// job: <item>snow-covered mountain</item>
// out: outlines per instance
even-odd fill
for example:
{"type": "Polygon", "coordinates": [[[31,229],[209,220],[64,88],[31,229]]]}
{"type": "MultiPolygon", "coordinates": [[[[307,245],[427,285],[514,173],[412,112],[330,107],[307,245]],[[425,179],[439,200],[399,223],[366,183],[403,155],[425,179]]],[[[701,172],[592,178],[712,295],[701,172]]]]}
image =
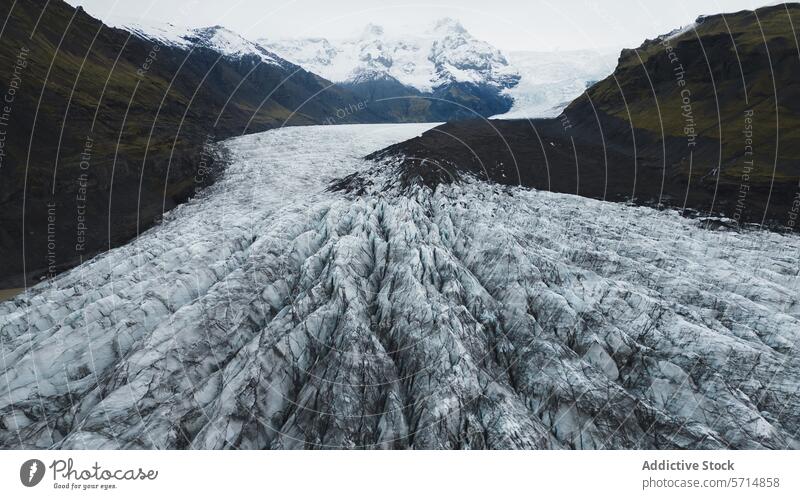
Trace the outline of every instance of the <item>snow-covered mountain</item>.
{"type": "Polygon", "coordinates": [[[445,18],[436,22],[432,27],[417,35],[406,33],[395,35],[387,33],[381,26],[369,24],[357,38],[334,41],[322,38],[283,40],[258,40],[261,44],[288,60],[335,82],[361,83],[365,81],[390,79],[425,93],[429,93],[445,85],[456,83],[467,83],[502,89],[513,87],[520,77],[500,51],[488,43],[475,38],[456,20],[445,18]]]}
{"type": "Polygon", "coordinates": [[[757,231],[707,230],[704,223],[667,211],[467,180],[430,188],[418,184],[399,186],[392,161],[380,164],[362,159],[367,152],[420,134],[428,125],[346,125],[286,128],[226,141],[233,162],[220,180],[200,196],[168,213],[164,222],[127,245],[114,249],[0,306],[0,448],[694,448],[799,448],[800,312],[797,267],[800,237],[757,231]],[[332,180],[358,171],[364,178],[360,194],[328,189],[332,180]]]}
{"type": "Polygon", "coordinates": [[[147,24],[140,21],[122,22],[119,27],[126,29],[141,38],[155,41],[162,45],[169,45],[184,48],[201,47],[213,50],[226,57],[233,58],[242,58],[248,56],[255,56],[263,62],[269,64],[287,68],[291,66],[287,61],[259,45],[224,27],[218,25],[209,27],[195,28],[180,27],[170,23],[147,24]]]}
{"type": "Polygon", "coordinates": [[[542,118],[555,117],[574,99],[583,93],[587,87],[611,74],[615,68],[619,51],[613,50],[595,51],[591,50],[557,51],[548,52],[526,51],[513,51],[508,54],[509,63],[520,75],[520,82],[515,86],[504,90],[505,94],[513,98],[513,105],[509,111],[493,118],[511,119],[516,118],[542,118]]]}

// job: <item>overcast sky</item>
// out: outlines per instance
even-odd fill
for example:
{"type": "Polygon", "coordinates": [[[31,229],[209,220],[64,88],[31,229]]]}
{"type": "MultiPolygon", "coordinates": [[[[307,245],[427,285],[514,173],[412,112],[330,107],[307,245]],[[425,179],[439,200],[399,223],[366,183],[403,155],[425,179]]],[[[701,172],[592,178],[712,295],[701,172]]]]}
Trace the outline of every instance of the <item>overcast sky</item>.
{"type": "Polygon", "coordinates": [[[313,36],[340,38],[358,34],[368,22],[385,26],[387,30],[418,29],[446,16],[458,19],[473,35],[506,50],[566,50],[570,49],[636,47],[644,40],[690,23],[699,15],[735,11],[778,3],[770,0],[524,0],[436,0],[429,2],[387,0],[67,0],[74,5],[82,5],[91,14],[107,22],[141,18],[153,22],[164,22],[193,27],[222,25],[250,38],[287,38],[313,36]]]}

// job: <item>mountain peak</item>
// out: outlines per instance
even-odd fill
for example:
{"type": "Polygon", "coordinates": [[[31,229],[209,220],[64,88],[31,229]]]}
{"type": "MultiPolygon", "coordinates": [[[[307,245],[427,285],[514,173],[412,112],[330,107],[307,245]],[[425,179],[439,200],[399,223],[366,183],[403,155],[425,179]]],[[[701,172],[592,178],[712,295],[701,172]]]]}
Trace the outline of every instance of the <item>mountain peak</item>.
{"type": "Polygon", "coordinates": [[[216,25],[198,28],[189,28],[176,26],[170,23],[150,24],[130,23],[122,26],[141,38],[155,40],[162,44],[185,48],[196,46],[212,49],[227,57],[238,58],[249,56],[256,56],[264,63],[284,66],[286,61],[261,46],[243,37],[239,34],[221,25],[216,25]]]}
{"type": "Polygon", "coordinates": [[[372,23],[368,23],[365,27],[362,33],[362,37],[379,37],[384,35],[384,29],[382,26],[372,23]]]}
{"type": "Polygon", "coordinates": [[[212,25],[214,26],[210,26],[199,28],[198,27],[197,31],[209,31],[207,32],[226,31],[230,32],[232,31],[228,29],[221,25],[212,25]]]}
{"type": "Polygon", "coordinates": [[[463,34],[468,32],[459,21],[455,19],[449,17],[445,17],[436,21],[434,28],[434,32],[442,32],[442,31],[459,33],[463,34]]]}

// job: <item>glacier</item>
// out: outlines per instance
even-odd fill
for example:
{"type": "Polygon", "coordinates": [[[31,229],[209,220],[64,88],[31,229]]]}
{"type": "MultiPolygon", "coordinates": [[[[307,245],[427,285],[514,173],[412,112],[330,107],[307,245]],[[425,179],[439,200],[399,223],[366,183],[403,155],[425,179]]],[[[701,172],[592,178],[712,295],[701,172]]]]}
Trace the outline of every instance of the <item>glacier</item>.
{"type": "Polygon", "coordinates": [[[201,449],[384,448],[455,449],[800,448],[800,362],[795,350],[800,338],[800,237],[765,231],[712,229],[708,222],[661,210],[465,180],[435,187],[398,183],[392,158],[377,163],[363,159],[369,152],[421,134],[432,124],[294,127],[223,141],[231,162],[218,182],[164,216],[164,221],[127,245],[111,250],[0,305],[0,447],[35,449],[201,449]],[[355,173],[364,179],[359,193],[332,189],[332,182],[355,173]]]}
{"type": "Polygon", "coordinates": [[[546,52],[542,51],[512,51],[507,54],[509,64],[521,75],[517,85],[504,89],[503,93],[513,99],[513,104],[510,110],[503,114],[492,116],[492,119],[518,119],[551,118],[557,117],[568,104],[585,92],[588,87],[613,73],[620,50],[606,49],[595,50],[574,50],[546,52]]]}

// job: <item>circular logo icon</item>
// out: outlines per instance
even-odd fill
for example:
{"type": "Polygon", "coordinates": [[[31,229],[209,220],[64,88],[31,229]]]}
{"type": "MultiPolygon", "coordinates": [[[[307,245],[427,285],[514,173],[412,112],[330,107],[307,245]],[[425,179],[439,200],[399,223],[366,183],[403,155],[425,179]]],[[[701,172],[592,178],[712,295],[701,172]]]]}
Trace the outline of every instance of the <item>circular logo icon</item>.
{"type": "Polygon", "coordinates": [[[24,462],[20,469],[20,479],[23,485],[27,487],[33,487],[39,484],[43,478],[45,473],[45,466],[43,462],[37,459],[31,459],[24,462]]]}

